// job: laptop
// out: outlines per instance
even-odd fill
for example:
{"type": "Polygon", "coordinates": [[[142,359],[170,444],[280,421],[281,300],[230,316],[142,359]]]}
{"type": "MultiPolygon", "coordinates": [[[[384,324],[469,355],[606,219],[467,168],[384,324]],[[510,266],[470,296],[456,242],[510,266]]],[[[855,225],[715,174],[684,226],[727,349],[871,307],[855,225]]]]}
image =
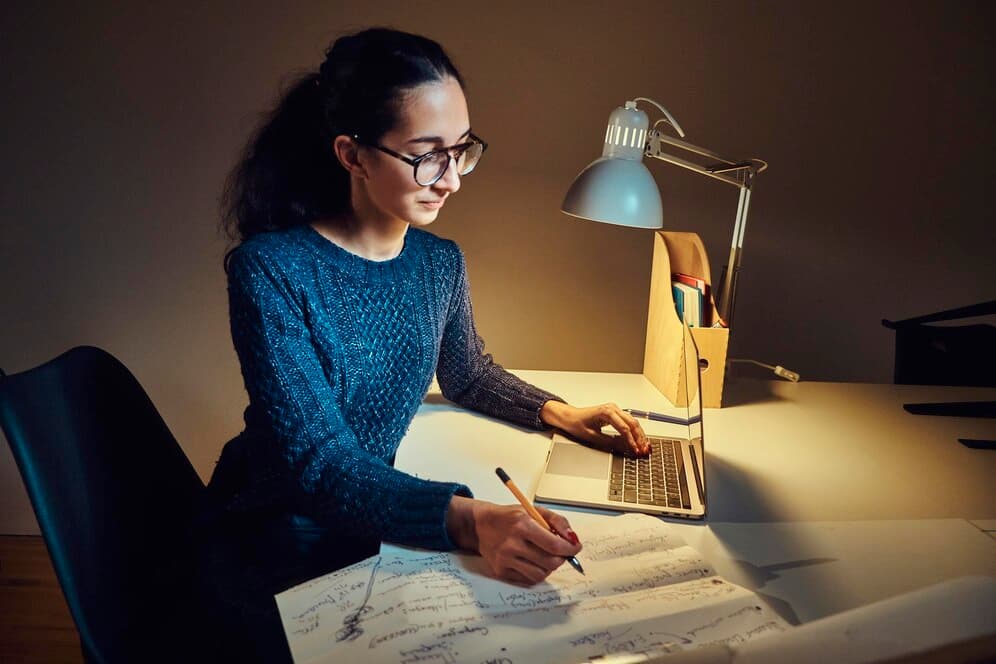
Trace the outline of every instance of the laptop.
{"type": "MultiPolygon", "coordinates": [[[[554,435],[535,495],[536,500],[542,502],[691,519],[705,519],[706,513],[705,460],[701,390],[698,357],[690,332],[684,327],[684,340],[674,352],[683,354],[675,361],[683,363],[683,370],[677,373],[673,400],[660,395],[653,404],[620,404],[626,407],[642,410],[654,419],[638,419],[652,447],[651,457],[637,459],[598,450],[579,444],[558,433],[554,435]]],[[[604,432],[611,434],[616,432],[606,426],[604,432]]]]}

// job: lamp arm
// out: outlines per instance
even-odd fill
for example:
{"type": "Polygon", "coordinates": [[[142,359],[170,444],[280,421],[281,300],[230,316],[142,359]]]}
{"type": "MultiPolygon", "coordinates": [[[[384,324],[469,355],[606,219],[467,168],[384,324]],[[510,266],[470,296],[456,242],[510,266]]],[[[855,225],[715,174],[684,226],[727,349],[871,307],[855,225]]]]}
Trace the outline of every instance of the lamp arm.
{"type": "Polygon", "coordinates": [[[740,194],[731,243],[730,254],[721,289],[717,292],[719,315],[727,326],[731,326],[735,305],[737,284],[741,263],[743,242],[750,202],[751,188],[753,177],[767,168],[767,163],[759,159],[736,161],[723,157],[712,151],[663,134],[655,126],[649,135],[645,155],[695,172],[737,187],[740,194]],[[670,146],[715,160],[714,164],[704,166],[664,151],[661,144],[670,146]]]}
{"type": "Polygon", "coordinates": [[[768,166],[767,162],[757,158],[744,161],[736,161],[722,156],[708,149],[665,135],[655,129],[649,133],[645,155],[682,167],[727,183],[739,188],[743,186],[746,179],[764,171],[768,166]],[[662,143],[715,160],[717,163],[705,166],[689,161],[663,150],[662,143]],[[735,171],[736,178],[727,174],[735,171]]]}
{"type": "Polygon", "coordinates": [[[749,177],[741,188],[727,268],[720,293],[719,312],[719,316],[728,327],[732,326],[735,305],[737,284],[741,265],[743,239],[745,232],[751,192],[750,188],[751,180],[749,177]]]}
{"type": "MultiPolygon", "coordinates": [[[[714,171],[709,167],[705,167],[677,156],[662,152],[656,151],[652,147],[647,150],[646,156],[652,157],[715,179],[737,187],[742,187],[744,183],[738,178],[732,176],[721,170],[714,171]]],[[[739,166],[736,170],[749,168],[749,166],[739,166]]],[[[651,138],[651,147],[655,141],[651,138]]]]}

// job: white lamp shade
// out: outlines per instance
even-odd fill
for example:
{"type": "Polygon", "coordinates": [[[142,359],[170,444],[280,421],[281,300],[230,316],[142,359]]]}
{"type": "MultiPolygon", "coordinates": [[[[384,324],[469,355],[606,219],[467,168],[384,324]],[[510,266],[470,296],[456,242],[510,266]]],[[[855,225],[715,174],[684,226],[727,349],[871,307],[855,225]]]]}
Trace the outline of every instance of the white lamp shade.
{"type": "Polygon", "coordinates": [[[602,157],[589,165],[577,176],[566,194],[562,207],[564,213],[580,218],[636,228],[659,229],[663,227],[662,205],[658,186],[650,172],[642,162],[629,159],[602,157]]]}

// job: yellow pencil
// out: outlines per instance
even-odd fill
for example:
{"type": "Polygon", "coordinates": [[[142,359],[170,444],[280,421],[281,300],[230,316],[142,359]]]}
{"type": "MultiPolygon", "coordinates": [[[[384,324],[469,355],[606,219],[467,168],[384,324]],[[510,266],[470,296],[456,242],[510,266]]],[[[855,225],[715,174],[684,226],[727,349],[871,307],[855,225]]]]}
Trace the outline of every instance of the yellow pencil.
{"type": "MultiPolygon", "coordinates": [[[[550,526],[544,518],[514,483],[503,469],[499,467],[495,471],[501,481],[512,493],[531,517],[540,525],[554,534],[568,541],[566,537],[550,526]]],[[[584,571],[580,563],[575,556],[565,558],[576,570],[584,575],[584,571]]]]}

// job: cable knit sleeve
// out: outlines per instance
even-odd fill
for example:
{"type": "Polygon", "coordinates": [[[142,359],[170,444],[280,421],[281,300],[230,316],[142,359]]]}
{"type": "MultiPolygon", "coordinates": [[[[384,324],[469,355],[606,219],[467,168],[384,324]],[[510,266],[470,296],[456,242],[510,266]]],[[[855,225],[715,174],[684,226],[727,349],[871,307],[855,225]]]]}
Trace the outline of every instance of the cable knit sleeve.
{"type": "Polygon", "coordinates": [[[541,430],[547,428],[540,418],[540,411],[544,403],[549,400],[564,401],[560,397],[527,383],[507,371],[484,351],[484,342],[475,329],[464,255],[454,244],[456,271],[455,284],[441,345],[437,376],[443,395],[448,399],[462,406],[526,427],[541,430]]]}
{"type": "Polygon", "coordinates": [[[268,474],[294,483],[291,493],[298,496],[303,510],[321,524],[340,529],[345,534],[374,536],[397,543],[441,550],[455,548],[445,529],[446,512],[453,493],[471,496],[464,485],[421,480],[397,470],[380,458],[364,450],[343,417],[336,394],[314,349],[303,303],[295,296],[290,281],[279,271],[279,261],[266,258],[257,248],[243,245],[233,253],[229,265],[229,290],[232,333],[250,400],[254,428],[267,430],[277,449],[270,449],[268,474]]]}

